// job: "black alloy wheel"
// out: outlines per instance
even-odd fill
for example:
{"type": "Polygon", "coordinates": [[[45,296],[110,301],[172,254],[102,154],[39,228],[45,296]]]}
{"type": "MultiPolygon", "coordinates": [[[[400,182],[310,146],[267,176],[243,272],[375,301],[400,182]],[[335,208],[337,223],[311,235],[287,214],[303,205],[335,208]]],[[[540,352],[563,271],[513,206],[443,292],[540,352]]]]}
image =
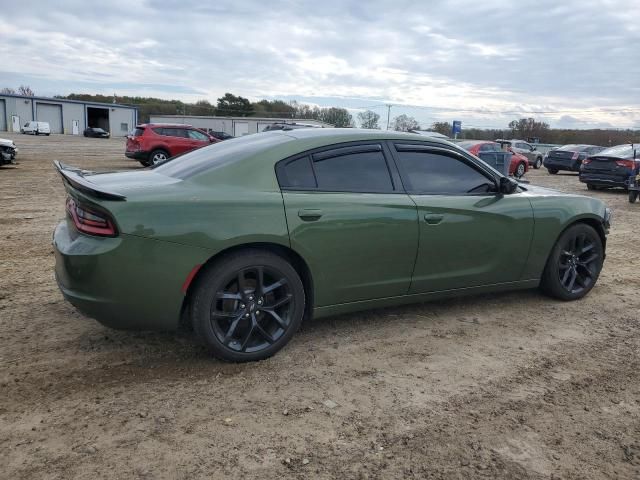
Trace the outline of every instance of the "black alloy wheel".
{"type": "Polygon", "coordinates": [[[600,274],[604,258],[604,251],[601,238],[594,228],[586,224],[576,224],[567,229],[561,236],[554,247],[548,260],[541,284],[543,288],[551,295],[564,300],[574,300],[583,297],[593,288],[600,274]]]}
{"type": "Polygon", "coordinates": [[[282,348],[290,339],[300,326],[304,311],[305,295],[301,280],[293,267],[280,256],[257,250],[244,254],[235,254],[223,259],[220,263],[209,268],[199,283],[193,298],[192,318],[195,331],[205,340],[216,357],[230,361],[252,361],[269,357],[282,348]]]}
{"type": "Polygon", "coordinates": [[[293,296],[287,279],[282,273],[263,266],[257,266],[241,270],[233,274],[231,278],[222,283],[222,287],[216,294],[211,306],[211,320],[212,328],[217,338],[225,347],[238,352],[249,353],[262,350],[273,344],[285,333],[291,322],[293,296]]]}

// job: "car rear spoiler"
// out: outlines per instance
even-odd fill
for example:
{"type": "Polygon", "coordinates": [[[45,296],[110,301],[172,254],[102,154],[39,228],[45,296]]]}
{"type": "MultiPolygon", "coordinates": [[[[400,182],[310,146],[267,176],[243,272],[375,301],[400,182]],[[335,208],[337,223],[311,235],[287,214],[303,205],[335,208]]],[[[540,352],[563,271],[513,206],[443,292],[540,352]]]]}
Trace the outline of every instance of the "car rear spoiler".
{"type": "Polygon", "coordinates": [[[87,179],[85,175],[94,173],[89,171],[70,166],[57,160],[54,161],[54,165],[63,178],[65,183],[78,190],[89,195],[107,200],[125,201],[127,197],[119,193],[107,190],[87,179]]]}

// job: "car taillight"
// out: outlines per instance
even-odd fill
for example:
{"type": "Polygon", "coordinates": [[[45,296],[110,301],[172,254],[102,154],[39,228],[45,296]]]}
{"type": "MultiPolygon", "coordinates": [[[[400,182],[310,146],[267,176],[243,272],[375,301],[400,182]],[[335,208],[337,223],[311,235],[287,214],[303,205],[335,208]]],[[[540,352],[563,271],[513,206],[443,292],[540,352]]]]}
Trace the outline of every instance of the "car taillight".
{"type": "Polygon", "coordinates": [[[593,161],[589,158],[587,158],[583,160],[582,165],[590,164],[593,161]]]}
{"type": "Polygon", "coordinates": [[[616,160],[616,164],[623,167],[633,169],[635,166],[634,161],[632,160],[616,160]]]}
{"type": "Polygon", "coordinates": [[[69,197],[66,203],[67,211],[71,217],[76,228],[81,232],[92,235],[113,237],[117,235],[117,231],[113,222],[107,214],[77,203],[75,200],[69,197]]]}

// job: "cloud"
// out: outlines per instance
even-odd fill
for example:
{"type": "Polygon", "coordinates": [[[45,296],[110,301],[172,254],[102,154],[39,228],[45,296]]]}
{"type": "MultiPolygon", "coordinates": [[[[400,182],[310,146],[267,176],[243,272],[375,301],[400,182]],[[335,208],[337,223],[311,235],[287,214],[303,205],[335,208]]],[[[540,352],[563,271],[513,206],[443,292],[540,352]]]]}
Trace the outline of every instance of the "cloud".
{"type": "Polygon", "coordinates": [[[636,0],[566,1],[531,0],[474,2],[457,0],[420,2],[406,0],[388,1],[231,1],[203,2],[199,0],[113,1],[96,8],[86,8],[86,2],[61,0],[54,7],[48,2],[6,2],[0,22],[0,78],[3,82],[28,83],[43,95],[80,91],[128,93],[194,100],[204,98],[213,101],[228,91],[255,99],[266,97],[286,97],[327,105],[339,105],[357,109],[374,103],[381,114],[385,103],[394,103],[394,114],[412,112],[423,123],[456,118],[480,126],[502,126],[518,116],[533,116],[562,126],[571,117],[573,125],[609,124],[624,127],[640,125],[640,64],[636,48],[640,43],[640,5],[636,0]]]}

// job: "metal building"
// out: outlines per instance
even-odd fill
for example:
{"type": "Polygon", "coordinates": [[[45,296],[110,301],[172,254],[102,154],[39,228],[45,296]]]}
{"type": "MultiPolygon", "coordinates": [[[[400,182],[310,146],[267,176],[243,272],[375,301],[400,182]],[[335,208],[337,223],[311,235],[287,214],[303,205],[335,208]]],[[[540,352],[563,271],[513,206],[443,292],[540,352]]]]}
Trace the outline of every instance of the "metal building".
{"type": "Polygon", "coordinates": [[[278,118],[244,117],[204,116],[162,115],[150,115],[150,123],[173,123],[188,124],[207,131],[223,132],[236,137],[242,136],[248,134],[261,132],[265,127],[274,123],[299,123],[321,127],[333,127],[333,125],[316,120],[304,119],[278,118]]]}
{"type": "Polygon", "coordinates": [[[111,136],[125,136],[136,126],[138,115],[137,107],[124,105],[41,97],[31,97],[9,94],[0,94],[0,131],[7,131],[20,132],[20,128],[30,121],[40,121],[49,122],[52,134],[67,134],[82,135],[85,128],[90,127],[99,127],[111,133],[111,136]]]}

